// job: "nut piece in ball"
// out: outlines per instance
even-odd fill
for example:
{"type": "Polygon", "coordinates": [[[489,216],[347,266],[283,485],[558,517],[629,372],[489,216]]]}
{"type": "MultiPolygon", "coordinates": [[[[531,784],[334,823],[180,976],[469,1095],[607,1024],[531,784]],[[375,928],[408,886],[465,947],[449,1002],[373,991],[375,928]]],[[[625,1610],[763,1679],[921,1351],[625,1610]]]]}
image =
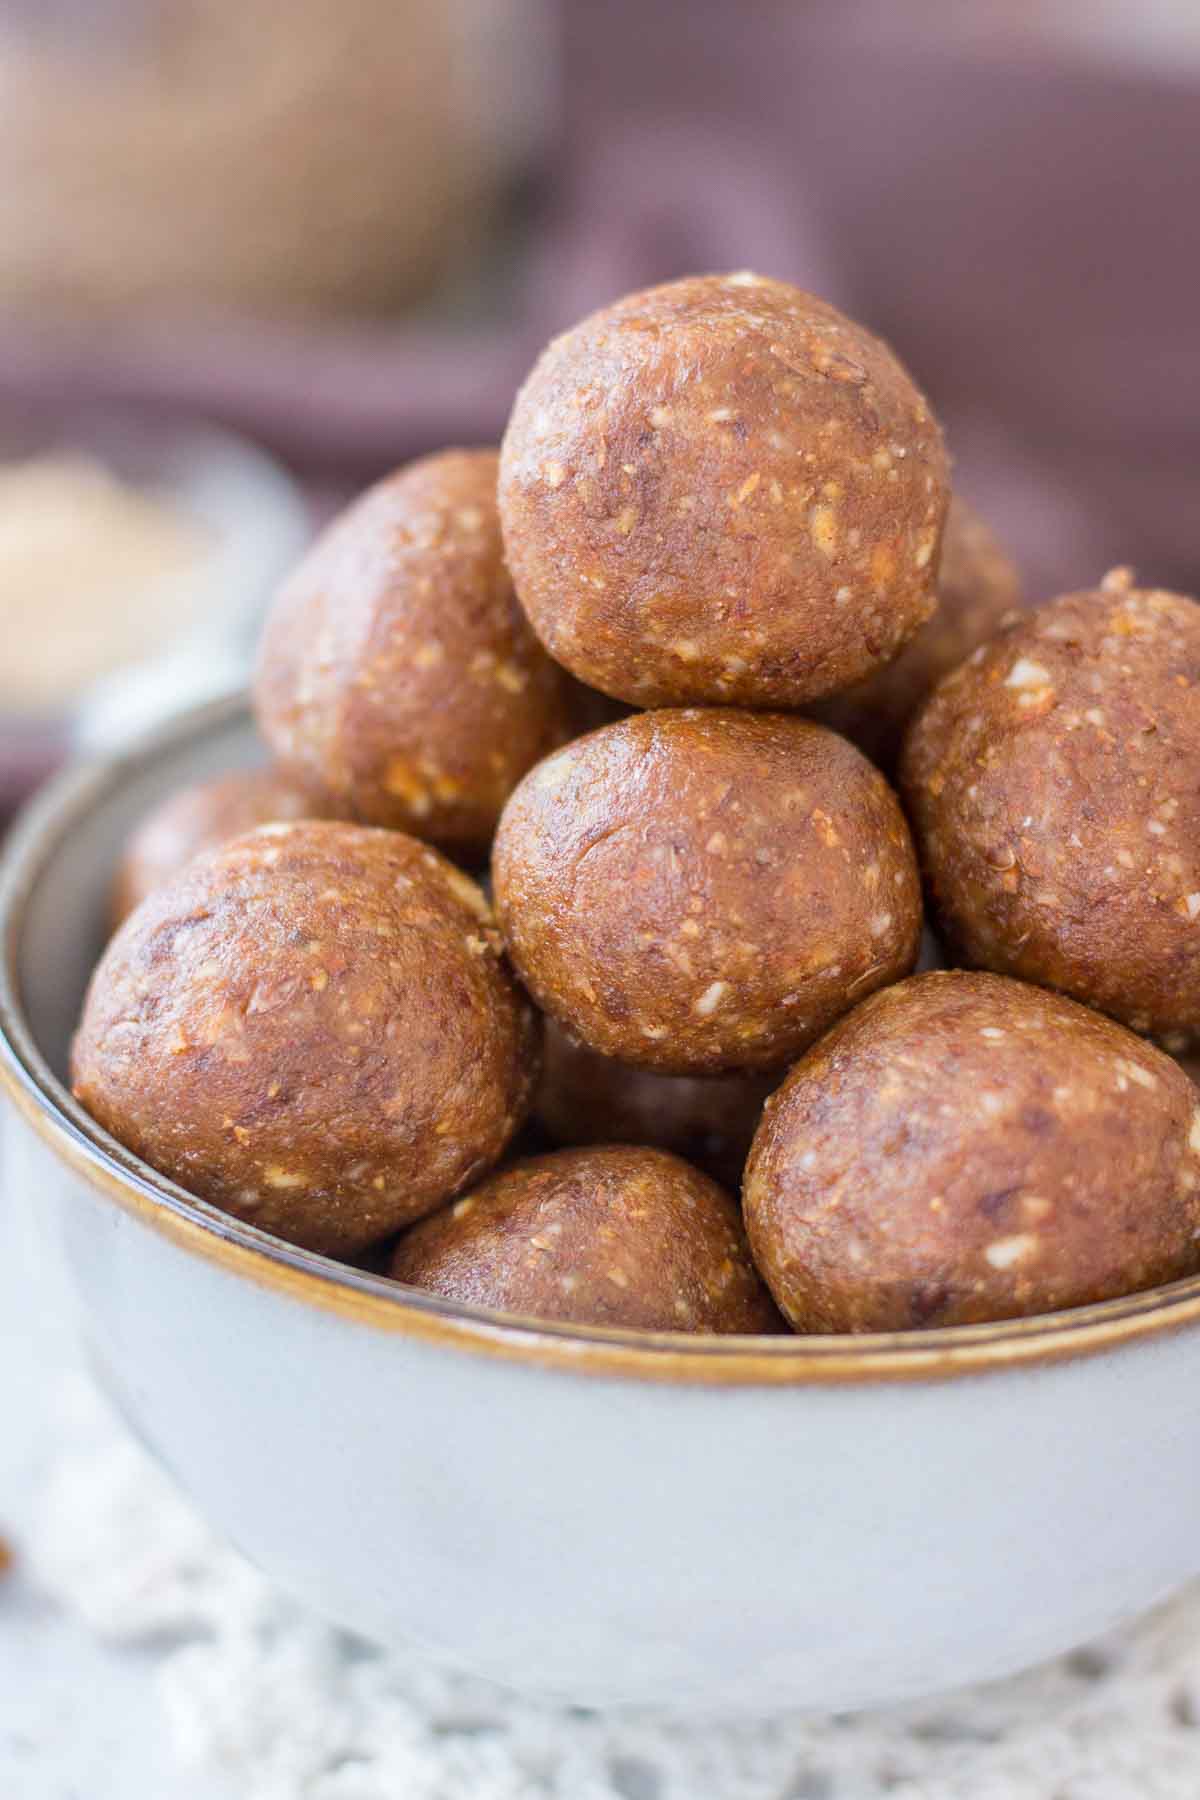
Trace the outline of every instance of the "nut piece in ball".
{"type": "Polygon", "coordinates": [[[111,941],[93,977],[71,1058],[74,1093],[96,1120],[138,1156],[200,1197],[296,1244],[333,1254],[352,1254],[461,1191],[499,1158],[528,1111],[539,1065],[537,1021],[504,964],[486,901],[476,886],[435,851],[403,835],[343,824],[307,822],[266,826],[201,859],[146,899],[111,941]]]}
{"type": "Polygon", "coordinates": [[[744,1164],[765,1100],[778,1078],[771,1075],[737,1073],[723,1076],[692,1077],[657,1074],[598,1054],[547,1020],[543,1074],[532,1117],[551,1140],[560,1145],[639,1144],[674,1152],[731,1188],[739,1188],[744,1164]]]}
{"type": "Polygon", "coordinates": [[[678,1158],[653,1148],[609,1147],[560,1151],[516,1163],[402,1236],[389,1271],[395,1279],[456,1300],[558,1321],[646,1330],[753,1334],[780,1330],[780,1318],[750,1259],[736,1205],[719,1186],[678,1158]]]}
{"type": "Polygon", "coordinates": [[[516,599],[504,562],[496,504],[496,452],[446,451],[409,465],[371,489],[332,525],[285,584],[267,621],[256,687],[256,709],[263,734],[282,763],[329,788],[356,817],[367,823],[402,829],[466,858],[484,854],[504,801],[523,772],[570,733],[566,679],[537,642],[516,599]]]}
{"type": "Polygon", "coordinates": [[[1190,1081],[1171,1059],[1117,1024],[1071,1001],[1002,977],[958,971],[918,976],[868,1000],[842,1021],[798,1063],[766,1107],[747,1167],[743,1203],[755,1258],[785,1314],[800,1331],[864,1331],[961,1324],[1026,1315],[1103,1300],[1193,1273],[1200,1264],[1200,1108],[1190,1081]]]}
{"type": "Polygon", "coordinates": [[[549,345],[518,396],[501,450],[500,502],[506,550],[522,603],[550,653],[583,681],[641,707],[696,702],[790,709],[842,688],[890,660],[932,613],[949,476],[940,431],[922,396],[885,344],[827,304],[783,282],[746,273],[685,279],[633,295],[595,314],[549,345]]]}
{"type": "Polygon", "coordinates": [[[113,924],[117,925],[146,897],[198,856],[233,838],[267,823],[335,817],[339,810],[329,795],[316,786],[275,768],[234,772],[172,793],[141,822],[129,839],[115,877],[111,906],[113,924]]]}
{"type": "Polygon", "coordinates": [[[989,527],[963,499],[954,497],[947,516],[939,578],[937,612],[891,663],[857,685],[814,706],[811,715],[849,738],[887,772],[893,769],[898,759],[905,726],[939,679],[958,665],[1014,615],[1021,606],[1021,577],[989,527]]]}
{"type": "Polygon", "coordinates": [[[493,879],[498,915],[516,967],[542,1008],[592,1049],[627,1062],[676,1074],[781,1068],[855,1001],[912,970],[920,938],[921,904],[916,863],[899,805],[884,779],[853,746],[820,726],[796,717],[709,709],[640,713],[556,751],[525,778],[506,807],[494,848],[493,879]]]}
{"type": "Polygon", "coordinates": [[[1098,590],[1065,596],[1029,615],[979,651],[940,684],[912,726],[902,767],[906,793],[941,930],[962,960],[1064,991],[1181,1050],[1200,1034],[1200,647],[1200,606],[1181,595],[1134,588],[1126,571],[1116,571],[1098,590]]]}

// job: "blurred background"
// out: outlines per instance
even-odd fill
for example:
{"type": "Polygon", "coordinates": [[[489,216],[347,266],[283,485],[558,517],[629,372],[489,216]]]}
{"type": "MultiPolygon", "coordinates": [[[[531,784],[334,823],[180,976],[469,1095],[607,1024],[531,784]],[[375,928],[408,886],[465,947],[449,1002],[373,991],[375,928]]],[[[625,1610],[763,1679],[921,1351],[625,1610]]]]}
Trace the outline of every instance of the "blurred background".
{"type": "Polygon", "coordinates": [[[343,496],[403,459],[443,444],[495,441],[521,378],[548,335],[627,289],[686,272],[751,266],[818,290],[889,337],[944,417],[962,491],[975,500],[1022,564],[1034,600],[1126,561],[1148,582],[1200,590],[1200,4],[1185,0],[619,0],[0,0],[0,810],[7,809],[71,747],[110,744],[163,710],[242,680],[264,599],[321,517],[343,496]]]}

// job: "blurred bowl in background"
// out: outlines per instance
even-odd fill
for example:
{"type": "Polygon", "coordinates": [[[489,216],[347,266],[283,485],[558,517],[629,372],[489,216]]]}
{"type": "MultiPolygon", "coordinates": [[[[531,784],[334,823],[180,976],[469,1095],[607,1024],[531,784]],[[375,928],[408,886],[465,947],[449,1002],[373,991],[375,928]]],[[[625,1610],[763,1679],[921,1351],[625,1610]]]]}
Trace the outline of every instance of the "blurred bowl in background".
{"type": "Polygon", "coordinates": [[[5,311],[41,320],[48,313],[83,319],[236,310],[277,318],[386,312],[429,297],[472,267],[504,224],[506,192],[541,145],[551,106],[551,29],[544,0],[258,0],[251,6],[222,6],[199,0],[20,0],[0,9],[0,291],[5,311]]]}
{"type": "Polygon", "coordinates": [[[0,813],[11,808],[66,755],[110,749],[176,709],[244,683],[269,593],[306,545],[312,528],[305,505],[290,477],[269,457],[242,440],[208,425],[114,412],[9,414],[0,428],[0,633],[5,645],[0,687],[0,813]]]}

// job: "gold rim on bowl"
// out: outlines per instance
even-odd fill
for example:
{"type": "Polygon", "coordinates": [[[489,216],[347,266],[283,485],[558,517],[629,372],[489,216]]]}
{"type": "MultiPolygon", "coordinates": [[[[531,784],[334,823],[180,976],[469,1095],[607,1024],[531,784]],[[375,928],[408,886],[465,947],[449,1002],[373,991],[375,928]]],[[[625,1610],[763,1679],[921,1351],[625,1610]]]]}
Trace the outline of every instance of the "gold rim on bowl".
{"type": "Polygon", "coordinates": [[[24,915],[43,868],[73,827],[136,773],[246,719],[246,701],[239,696],[197,707],[147,736],[134,750],[97,764],[69,769],[50,782],[14,826],[0,866],[0,1084],[24,1119],[64,1165],[133,1218],[237,1277],[365,1325],[441,1347],[584,1374],[716,1386],[770,1386],[936,1379],[1089,1355],[1194,1324],[1200,1319],[1200,1276],[1073,1310],[990,1324],[882,1333],[764,1338],[648,1333],[550,1323],[444,1300],[286,1243],[192,1196],[133,1156],[91,1120],[51,1070],[34,1041],[24,1010],[17,953],[24,915]]]}

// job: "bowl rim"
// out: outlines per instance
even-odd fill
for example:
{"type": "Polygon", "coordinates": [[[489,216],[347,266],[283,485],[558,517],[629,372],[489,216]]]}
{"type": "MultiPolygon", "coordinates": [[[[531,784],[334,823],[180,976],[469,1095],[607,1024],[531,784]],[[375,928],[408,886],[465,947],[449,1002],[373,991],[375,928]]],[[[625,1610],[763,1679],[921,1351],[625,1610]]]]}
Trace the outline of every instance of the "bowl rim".
{"type": "Polygon", "coordinates": [[[49,1067],[35,1041],[24,1009],[18,949],[25,912],[40,875],[76,821],[153,763],[248,721],[247,697],[236,695],[191,708],[116,755],[68,768],[51,780],[17,818],[0,862],[0,1089],[60,1162],[127,1214],[183,1249],[278,1295],[360,1323],[435,1345],[582,1374],[703,1386],[798,1386],[931,1380],[1088,1356],[1200,1322],[1200,1276],[1079,1308],[998,1323],[879,1333],[748,1337],[655,1333],[549,1322],[443,1299],[287,1243],[198,1199],[132,1155],[88,1116],[49,1067]]]}

